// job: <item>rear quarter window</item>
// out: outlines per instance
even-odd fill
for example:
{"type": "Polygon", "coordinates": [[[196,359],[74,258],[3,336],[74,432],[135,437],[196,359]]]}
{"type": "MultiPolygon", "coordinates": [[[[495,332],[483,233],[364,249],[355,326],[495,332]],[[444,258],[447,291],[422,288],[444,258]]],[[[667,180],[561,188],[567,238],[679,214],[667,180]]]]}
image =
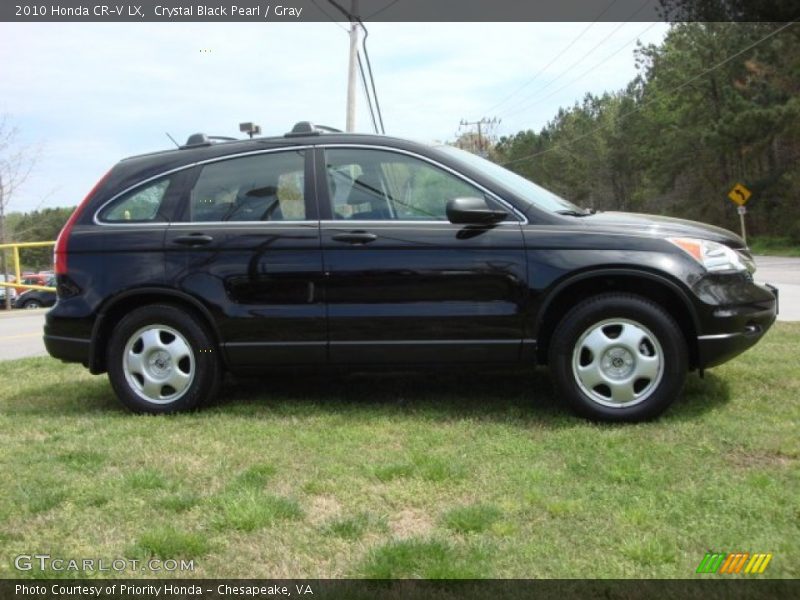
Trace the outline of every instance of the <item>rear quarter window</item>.
{"type": "Polygon", "coordinates": [[[172,178],[164,178],[140,187],[127,193],[115,200],[101,211],[98,217],[100,221],[114,223],[167,221],[161,214],[161,209],[171,183],[172,178]]]}

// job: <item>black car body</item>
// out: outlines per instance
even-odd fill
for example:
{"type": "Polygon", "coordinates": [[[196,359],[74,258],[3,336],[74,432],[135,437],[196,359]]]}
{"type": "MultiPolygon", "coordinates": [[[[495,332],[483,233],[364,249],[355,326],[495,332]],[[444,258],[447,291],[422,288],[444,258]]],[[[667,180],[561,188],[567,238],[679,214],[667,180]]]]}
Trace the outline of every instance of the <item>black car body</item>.
{"type": "Polygon", "coordinates": [[[309,124],[300,124],[287,136],[215,143],[196,135],[183,148],[123,159],[99,182],[63,230],[56,248],[58,303],[47,315],[44,341],[51,356],[84,364],[93,374],[108,371],[117,393],[132,409],[159,412],[188,408],[214,394],[223,370],[247,372],[276,367],[353,367],[550,364],[562,395],[584,416],[610,420],[635,420],[658,415],[680,391],[686,370],[709,368],[728,360],[757,342],[777,317],[777,291],[753,283],[751,258],[741,238],[721,228],[676,219],[620,213],[589,213],[497,166],[459,150],[379,136],[322,132],[309,124]],[[196,393],[157,384],[181,360],[191,379],[174,379],[178,386],[205,387],[196,393]],[[157,321],[167,323],[150,346],[135,337],[157,321]],[[192,324],[181,323],[168,309],[182,313],[192,324]],[[172,357],[164,348],[170,345],[182,348],[172,357]]]}

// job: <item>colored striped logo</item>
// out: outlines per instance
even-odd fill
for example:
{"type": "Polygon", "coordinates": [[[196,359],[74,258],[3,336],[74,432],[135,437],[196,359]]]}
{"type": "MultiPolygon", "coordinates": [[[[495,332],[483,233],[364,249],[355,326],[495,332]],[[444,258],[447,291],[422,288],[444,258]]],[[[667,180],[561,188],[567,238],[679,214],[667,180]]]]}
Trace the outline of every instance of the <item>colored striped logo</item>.
{"type": "Polygon", "coordinates": [[[703,559],[697,568],[696,573],[703,574],[709,574],[713,573],[720,574],[762,574],[766,569],[773,556],[771,553],[716,553],[708,552],[703,559]]]}

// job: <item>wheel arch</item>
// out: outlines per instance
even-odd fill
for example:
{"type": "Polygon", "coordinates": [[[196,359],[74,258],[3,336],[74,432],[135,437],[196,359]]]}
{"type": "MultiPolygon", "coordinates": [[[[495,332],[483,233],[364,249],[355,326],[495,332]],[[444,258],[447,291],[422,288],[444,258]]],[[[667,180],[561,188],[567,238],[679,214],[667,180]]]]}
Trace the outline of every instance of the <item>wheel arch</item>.
{"type": "Polygon", "coordinates": [[[605,268],[594,269],[573,275],[556,284],[548,294],[541,307],[536,318],[537,360],[539,364],[546,364],[548,360],[547,356],[552,336],[558,324],[573,307],[591,296],[612,292],[622,292],[640,296],[656,303],[669,312],[678,324],[684,337],[689,355],[689,368],[696,368],[698,360],[697,335],[699,324],[697,316],[687,292],[675,281],[667,275],[655,272],[628,268],[605,268]]]}
{"type": "Polygon", "coordinates": [[[167,304],[180,307],[192,314],[203,324],[207,327],[216,345],[220,347],[221,337],[216,322],[208,308],[197,299],[188,294],[175,290],[153,287],[145,287],[123,292],[107,300],[98,312],[92,331],[89,361],[89,369],[92,374],[99,374],[106,371],[106,351],[111,332],[115,323],[131,310],[150,304],[167,304]]]}

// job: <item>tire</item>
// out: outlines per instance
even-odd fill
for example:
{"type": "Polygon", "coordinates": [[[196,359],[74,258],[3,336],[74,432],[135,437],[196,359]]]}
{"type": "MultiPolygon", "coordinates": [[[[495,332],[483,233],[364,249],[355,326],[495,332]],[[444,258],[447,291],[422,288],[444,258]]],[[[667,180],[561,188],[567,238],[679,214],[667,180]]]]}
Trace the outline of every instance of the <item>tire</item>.
{"type": "Polygon", "coordinates": [[[36,300],[28,300],[23,304],[22,308],[27,309],[34,309],[41,308],[41,305],[42,306],[40,302],[36,300]]]}
{"type": "Polygon", "coordinates": [[[636,422],[656,418],[680,395],[688,368],[688,356],[686,342],[677,323],[662,307],[644,298],[630,294],[610,293],[592,297],[577,305],[566,314],[554,332],[549,350],[549,364],[558,393],[577,414],[592,420],[615,422],[636,422]]]}
{"type": "Polygon", "coordinates": [[[190,410],[208,402],[215,397],[219,388],[222,372],[213,339],[206,327],[185,310],[169,305],[156,304],[139,308],[124,317],[115,328],[107,348],[108,377],[115,393],[126,406],[136,412],[159,414],[190,410]]]}

